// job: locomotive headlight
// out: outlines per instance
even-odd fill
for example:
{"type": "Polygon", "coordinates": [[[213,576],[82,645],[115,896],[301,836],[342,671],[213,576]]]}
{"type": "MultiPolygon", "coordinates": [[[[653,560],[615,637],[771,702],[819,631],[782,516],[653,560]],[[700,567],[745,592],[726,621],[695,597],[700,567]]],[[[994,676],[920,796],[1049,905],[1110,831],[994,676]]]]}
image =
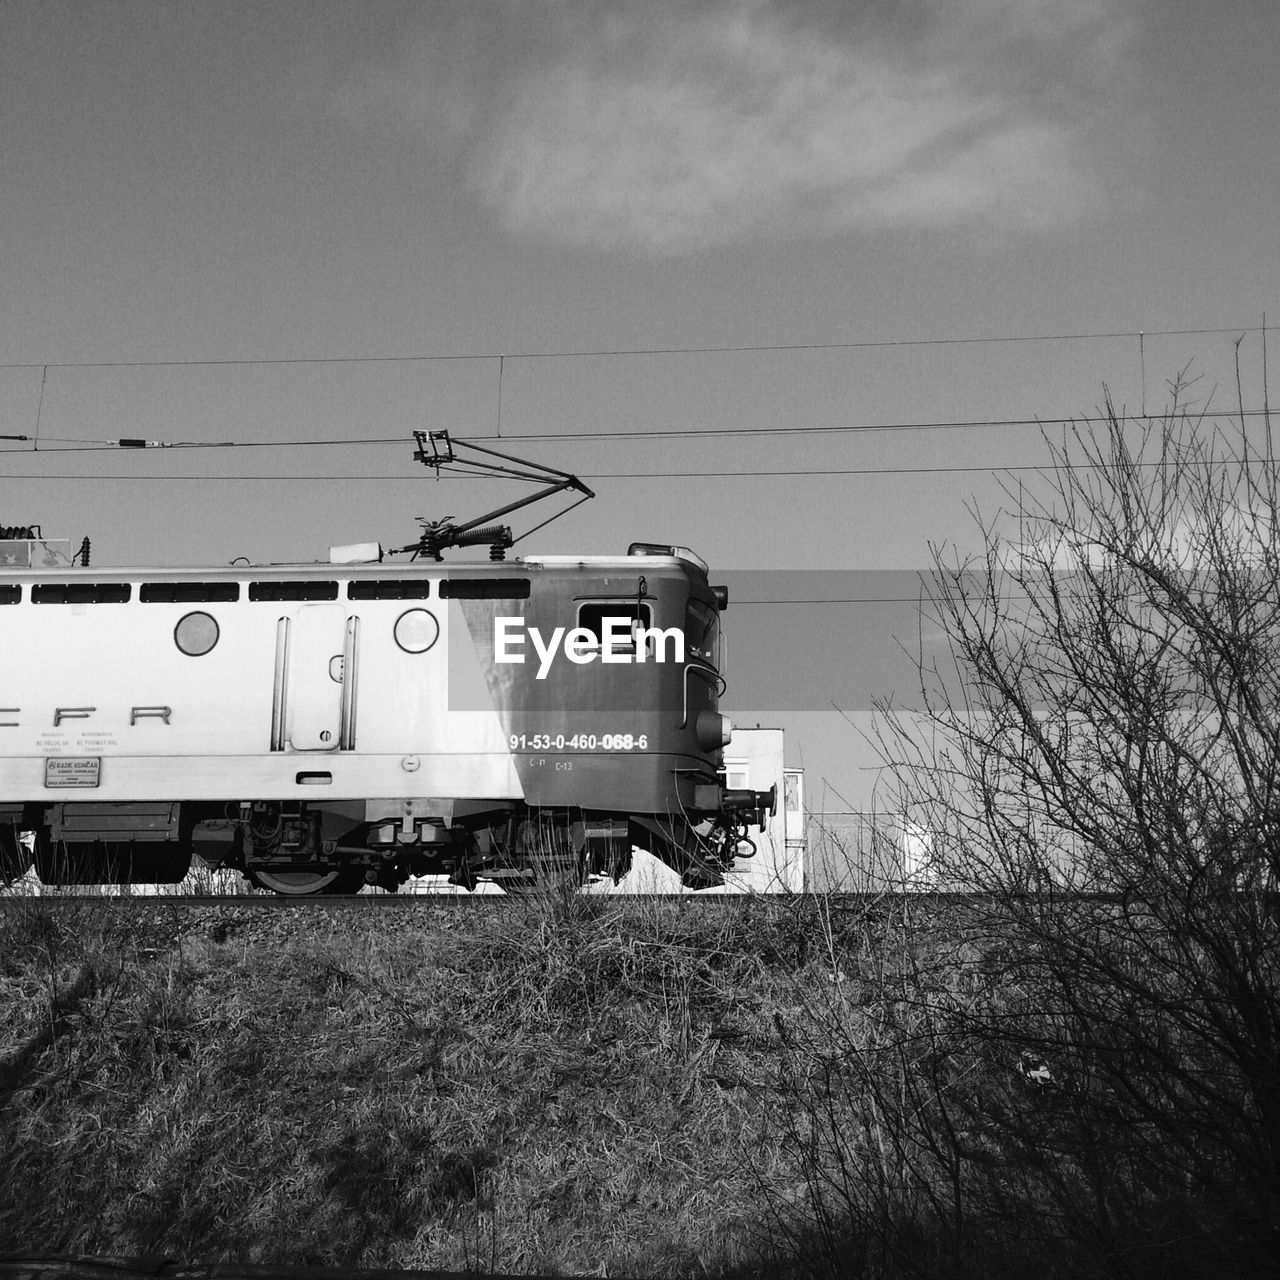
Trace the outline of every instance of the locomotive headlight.
{"type": "Polygon", "coordinates": [[[695,737],[699,747],[707,751],[717,750],[730,742],[733,728],[731,720],[727,717],[709,710],[702,710],[698,715],[695,724],[695,737]]]}

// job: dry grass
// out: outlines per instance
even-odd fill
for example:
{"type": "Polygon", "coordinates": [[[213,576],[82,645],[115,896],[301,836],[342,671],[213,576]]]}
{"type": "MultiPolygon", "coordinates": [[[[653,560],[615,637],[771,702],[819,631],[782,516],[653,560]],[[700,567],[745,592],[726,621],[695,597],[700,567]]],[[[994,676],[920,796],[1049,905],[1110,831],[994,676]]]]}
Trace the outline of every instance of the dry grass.
{"type": "Polygon", "coordinates": [[[786,911],[752,902],[651,905],[575,899],[485,903],[485,909],[312,913],[221,905],[193,914],[125,900],[82,908],[11,902],[0,919],[0,1125],[6,1157],[0,1173],[0,1248],[226,1260],[635,1275],[725,1274],[758,1267],[768,1252],[759,1187],[785,1175],[776,1119],[782,1046],[773,1014],[792,1003],[793,977],[805,967],[803,933],[786,911]]]}
{"type": "Polygon", "coordinates": [[[655,902],[548,896],[355,913],[217,904],[194,913],[134,899],[71,907],[30,900],[0,906],[0,1247],[122,1257],[630,1276],[917,1276],[1100,1275],[1220,1274],[1195,1262],[1248,1257],[1214,1236],[1211,1250],[1187,1246],[1186,1187],[1176,1175],[1123,1196],[1114,1161],[1088,1157],[1088,1144],[1110,1141],[1096,1090],[1033,1087],[1017,1073],[1017,1034],[1035,1022],[1024,957],[986,934],[974,912],[939,900],[887,900],[870,911],[845,911],[822,898],[655,902]]]}

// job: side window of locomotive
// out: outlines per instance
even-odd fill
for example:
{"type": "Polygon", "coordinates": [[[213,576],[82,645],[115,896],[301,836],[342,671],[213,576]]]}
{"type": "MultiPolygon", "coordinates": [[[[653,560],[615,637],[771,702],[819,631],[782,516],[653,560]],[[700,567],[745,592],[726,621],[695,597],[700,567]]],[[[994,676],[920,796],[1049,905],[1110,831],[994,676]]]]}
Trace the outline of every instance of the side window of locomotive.
{"type": "Polygon", "coordinates": [[[691,598],[688,603],[686,630],[686,646],[690,654],[716,664],[719,623],[718,613],[715,609],[691,598]]]}
{"type": "Polygon", "coordinates": [[[690,665],[685,668],[684,713],[681,727],[696,727],[699,713],[703,711],[716,709],[719,690],[720,679],[713,669],[695,665],[690,665]]]}
{"type": "Polygon", "coordinates": [[[608,652],[620,654],[634,654],[636,650],[635,632],[641,628],[648,629],[652,627],[652,613],[649,605],[631,598],[611,601],[587,601],[579,604],[576,626],[591,632],[602,649],[606,632],[606,620],[612,620],[609,632],[612,642],[608,652]]]}

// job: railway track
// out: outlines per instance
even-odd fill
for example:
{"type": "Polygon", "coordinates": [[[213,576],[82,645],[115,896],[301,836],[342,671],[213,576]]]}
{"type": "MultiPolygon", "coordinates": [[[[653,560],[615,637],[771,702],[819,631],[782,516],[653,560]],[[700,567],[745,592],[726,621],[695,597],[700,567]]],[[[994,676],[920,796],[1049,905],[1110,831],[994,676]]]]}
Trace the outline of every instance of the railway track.
{"type": "MultiPolygon", "coordinates": [[[[135,904],[151,907],[298,910],[387,911],[391,912],[438,909],[463,911],[478,910],[500,910],[513,905],[524,907],[539,902],[539,895],[476,894],[356,895],[309,895],[305,897],[289,897],[266,894],[259,895],[135,894],[70,894],[14,895],[0,891],[0,912],[7,907],[48,905],[55,908],[65,904],[117,907],[135,904]]],[[[583,895],[583,900],[636,903],[681,902],[692,904],[742,905],[746,894],[637,894],[620,895],[583,895]]],[[[856,895],[857,900],[867,903],[883,899],[884,895],[856,895]]],[[[755,900],[781,903],[784,899],[751,895],[755,900]]]]}
{"type": "MultiPolygon", "coordinates": [[[[397,911],[434,908],[465,910],[500,909],[505,905],[526,906],[539,901],[539,894],[511,895],[496,893],[444,893],[281,896],[267,893],[232,895],[153,893],[61,893],[21,894],[0,889],[0,910],[21,905],[96,904],[106,906],[136,905],[206,908],[292,910],[397,911]]],[[[783,895],[709,892],[671,893],[585,894],[582,899],[620,903],[680,903],[727,907],[744,905],[746,900],[778,906],[808,904],[839,910],[930,904],[973,905],[1000,900],[1030,903],[1041,895],[929,891],[892,892],[888,891],[783,895]]],[[[1118,905],[1136,900],[1117,893],[1053,894],[1053,901],[1118,905]]],[[[1280,895],[1269,894],[1263,896],[1280,903],[1280,895]]]]}

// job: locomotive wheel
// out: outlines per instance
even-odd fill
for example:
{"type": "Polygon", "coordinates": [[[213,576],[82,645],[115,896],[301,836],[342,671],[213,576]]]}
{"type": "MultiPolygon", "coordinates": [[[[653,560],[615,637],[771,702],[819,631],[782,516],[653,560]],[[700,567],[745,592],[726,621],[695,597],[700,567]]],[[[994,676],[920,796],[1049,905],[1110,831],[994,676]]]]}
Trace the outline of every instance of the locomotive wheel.
{"type": "Polygon", "coordinates": [[[282,896],[300,897],[318,894],[357,894],[365,883],[363,875],[358,869],[349,867],[300,870],[267,870],[255,869],[248,874],[253,884],[282,896]]]}

